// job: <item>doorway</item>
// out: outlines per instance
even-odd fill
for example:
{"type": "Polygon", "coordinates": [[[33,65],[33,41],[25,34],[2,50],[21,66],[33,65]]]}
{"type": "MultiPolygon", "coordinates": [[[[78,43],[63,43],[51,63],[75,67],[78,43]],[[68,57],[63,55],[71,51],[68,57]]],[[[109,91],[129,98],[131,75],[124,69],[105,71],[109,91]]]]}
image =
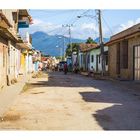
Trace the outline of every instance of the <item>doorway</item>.
{"type": "Polygon", "coordinates": [[[140,46],[135,46],[134,49],[134,80],[140,80],[140,46]]]}

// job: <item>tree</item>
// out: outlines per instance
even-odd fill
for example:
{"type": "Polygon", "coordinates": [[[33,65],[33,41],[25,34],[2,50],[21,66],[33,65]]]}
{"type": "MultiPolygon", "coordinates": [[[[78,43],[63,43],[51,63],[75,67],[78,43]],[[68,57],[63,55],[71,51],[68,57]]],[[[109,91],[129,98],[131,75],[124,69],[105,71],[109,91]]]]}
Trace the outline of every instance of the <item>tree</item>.
{"type": "Polygon", "coordinates": [[[56,60],[57,59],[61,60],[61,56],[56,56],[56,60]]]}
{"type": "Polygon", "coordinates": [[[78,54],[79,47],[79,43],[72,43],[71,45],[69,44],[67,46],[66,52],[66,56],[71,56],[71,47],[72,44],[72,52],[77,52],[78,54]]]}
{"type": "Polygon", "coordinates": [[[97,43],[90,37],[89,37],[86,42],[86,44],[97,43]]]}

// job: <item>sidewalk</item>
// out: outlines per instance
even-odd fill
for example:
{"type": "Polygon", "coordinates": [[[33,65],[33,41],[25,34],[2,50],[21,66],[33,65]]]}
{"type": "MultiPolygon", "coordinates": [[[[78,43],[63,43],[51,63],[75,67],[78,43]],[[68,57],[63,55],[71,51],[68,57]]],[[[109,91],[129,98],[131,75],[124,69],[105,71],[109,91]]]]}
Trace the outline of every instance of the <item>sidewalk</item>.
{"type": "Polygon", "coordinates": [[[135,96],[139,96],[140,94],[139,95],[140,91],[140,82],[138,81],[123,81],[111,78],[109,76],[105,76],[103,77],[99,75],[95,75],[95,76],[87,74],[89,73],[87,72],[81,72],[80,74],[84,76],[88,76],[93,78],[95,80],[107,80],[113,82],[117,85],[123,88],[129,89],[130,90],[137,91],[135,95],[135,96]]]}
{"type": "MultiPolygon", "coordinates": [[[[123,87],[130,90],[135,91],[137,92],[133,95],[138,96],[140,96],[140,82],[138,81],[121,81],[117,80],[115,81],[114,79],[115,84],[116,83],[121,87],[123,87]]],[[[113,83],[113,80],[112,81],[113,83]]]]}
{"type": "Polygon", "coordinates": [[[23,76],[21,79],[21,76],[18,80],[18,82],[10,86],[6,86],[4,89],[3,88],[1,92],[0,90],[0,117],[4,115],[3,114],[7,111],[14,101],[14,100],[19,93],[20,95],[20,93],[22,90],[26,82],[25,78],[23,76]]]}

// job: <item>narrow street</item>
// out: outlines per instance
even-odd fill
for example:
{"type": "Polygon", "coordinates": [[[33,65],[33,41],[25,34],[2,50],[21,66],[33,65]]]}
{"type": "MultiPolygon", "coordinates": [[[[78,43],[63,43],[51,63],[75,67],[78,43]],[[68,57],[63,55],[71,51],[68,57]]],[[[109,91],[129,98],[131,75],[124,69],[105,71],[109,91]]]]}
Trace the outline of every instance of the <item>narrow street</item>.
{"type": "Polygon", "coordinates": [[[122,86],[118,85],[117,83],[105,80],[93,80],[92,78],[79,75],[80,74],[73,74],[69,73],[65,75],[61,72],[51,72],[48,74],[44,73],[38,78],[32,78],[29,85],[27,84],[22,93],[18,95],[13,104],[10,108],[1,119],[0,124],[0,129],[3,130],[136,130],[140,129],[140,107],[139,109],[140,101],[140,96],[136,94],[136,90],[131,90],[122,86]]]}

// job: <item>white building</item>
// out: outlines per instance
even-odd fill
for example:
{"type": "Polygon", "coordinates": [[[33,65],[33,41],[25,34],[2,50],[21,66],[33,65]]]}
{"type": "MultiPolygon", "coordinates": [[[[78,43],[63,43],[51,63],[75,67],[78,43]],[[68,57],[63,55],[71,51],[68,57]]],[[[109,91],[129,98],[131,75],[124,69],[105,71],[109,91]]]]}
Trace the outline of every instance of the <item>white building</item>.
{"type": "MultiPolygon", "coordinates": [[[[80,44],[79,55],[78,59],[79,61],[79,69],[84,71],[88,71],[101,72],[102,69],[101,64],[101,50],[98,44],[80,44]]],[[[108,47],[104,47],[105,63],[105,68],[107,72],[108,70],[108,47]]]]}
{"type": "MultiPolygon", "coordinates": [[[[92,70],[97,71],[95,72],[100,72],[102,70],[101,61],[101,49],[98,47],[93,49],[90,51],[90,60],[89,69],[92,70]]],[[[108,47],[104,47],[104,49],[105,55],[104,53],[105,57],[105,61],[106,59],[105,64],[105,70],[108,71],[108,64],[107,60],[108,62],[107,57],[108,57],[107,53],[108,51],[108,47]]]]}

